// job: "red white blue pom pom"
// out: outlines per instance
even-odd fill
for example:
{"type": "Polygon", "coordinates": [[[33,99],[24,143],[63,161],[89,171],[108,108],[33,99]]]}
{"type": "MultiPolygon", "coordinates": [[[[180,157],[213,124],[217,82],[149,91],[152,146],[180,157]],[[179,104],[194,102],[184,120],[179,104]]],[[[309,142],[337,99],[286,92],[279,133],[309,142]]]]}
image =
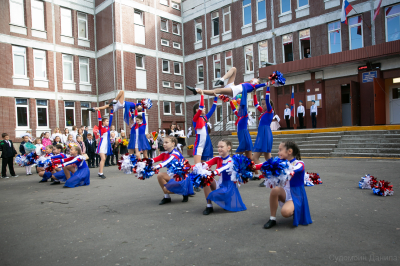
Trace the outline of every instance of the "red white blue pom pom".
{"type": "Polygon", "coordinates": [[[365,177],[361,177],[361,180],[359,182],[359,188],[362,189],[372,189],[376,184],[377,186],[378,181],[377,180],[374,176],[370,176],[368,173],[365,177]]]}
{"type": "Polygon", "coordinates": [[[145,180],[148,179],[159,172],[159,170],[154,170],[152,169],[153,165],[153,161],[150,159],[144,158],[139,161],[138,159],[138,162],[136,166],[136,170],[137,178],[141,180],[145,180]]]}
{"type": "Polygon", "coordinates": [[[380,180],[377,184],[377,185],[372,188],[372,190],[375,195],[382,196],[389,196],[393,195],[393,186],[388,184],[390,184],[391,183],[383,180],[380,180]]]}
{"type": "Polygon", "coordinates": [[[243,155],[235,154],[232,158],[232,164],[231,169],[228,171],[231,172],[231,180],[238,183],[238,185],[246,183],[253,177],[253,172],[254,162],[250,159],[247,157],[243,155]]]}
{"type": "Polygon", "coordinates": [[[287,160],[283,160],[278,157],[274,157],[263,163],[261,167],[261,171],[266,180],[264,184],[268,187],[273,188],[277,186],[280,187],[284,187],[287,181],[291,179],[290,170],[290,165],[287,160]]]}
{"type": "Polygon", "coordinates": [[[121,157],[117,164],[118,165],[118,169],[126,174],[130,174],[135,171],[134,167],[135,167],[137,163],[137,159],[135,155],[133,154],[126,154],[121,157]]]}
{"type": "Polygon", "coordinates": [[[152,100],[148,98],[147,99],[143,99],[141,102],[143,107],[146,109],[151,109],[152,105],[152,100]]]}
{"type": "Polygon", "coordinates": [[[209,168],[207,164],[198,163],[193,167],[193,171],[189,174],[189,178],[192,180],[194,187],[200,187],[202,188],[211,185],[211,184],[214,180],[214,176],[212,172],[207,169],[209,168]]]}
{"type": "Polygon", "coordinates": [[[306,186],[312,186],[322,184],[322,182],[318,173],[311,173],[307,172],[305,175],[304,184],[306,186]]]}
{"type": "Polygon", "coordinates": [[[192,168],[187,160],[183,160],[173,159],[166,167],[168,168],[167,172],[169,176],[179,182],[180,181],[187,178],[189,170],[192,168]]]}

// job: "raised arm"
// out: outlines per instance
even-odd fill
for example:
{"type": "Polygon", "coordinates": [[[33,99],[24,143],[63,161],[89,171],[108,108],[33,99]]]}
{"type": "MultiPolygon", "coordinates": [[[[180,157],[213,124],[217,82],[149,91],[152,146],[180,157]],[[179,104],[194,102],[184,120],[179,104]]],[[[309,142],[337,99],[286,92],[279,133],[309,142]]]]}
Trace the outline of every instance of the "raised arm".
{"type": "Polygon", "coordinates": [[[194,116],[193,119],[194,122],[198,122],[197,121],[201,115],[202,111],[204,108],[204,95],[201,95],[201,97],[198,111],[197,112],[194,116]]]}
{"type": "Polygon", "coordinates": [[[253,97],[254,103],[254,104],[257,110],[262,113],[263,112],[263,108],[259,105],[256,94],[255,93],[253,97]]]}
{"type": "Polygon", "coordinates": [[[207,119],[210,119],[216,109],[218,98],[219,97],[214,97],[214,101],[212,106],[210,110],[206,115],[207,119]]]}
{"type": "Polygon", "coordinates": [[[266,94],[266,98],[265,98],[267,107],[267,111],[269,114],[272,110],[272,107],[270,103],[270,87],[267,87],[266,94]]]}
{"type": "MultiPolygon", "coordinates": [[[[102,125],[102,121],[101,112],[99,109],[98,114],[98,120],[99,130],[101,133],[102,125]]],[[[67,138],[68,140],[68,135],[67,138]]]]}
{"type": "Polygon", "coordinates": [[[238,114],[238,112],[235,107],[232,101],[230,101],[230,105],[232,110],[237,117],[239,117],[238,114]]]}
{"type": "Polygon", "coordinates": [[[110,112],[109,123],[109,127],[110,129],[112,124],[113,118],[113,110],[112,108],[110,112]]]}
{"type": "Polygon", "coordinates": [[[144,110],[142,113],[142,119],[143,123],[141,124],[146,125],[147,125],[146,122],[146,117],[145,119],[146,115],[144,110]]]}

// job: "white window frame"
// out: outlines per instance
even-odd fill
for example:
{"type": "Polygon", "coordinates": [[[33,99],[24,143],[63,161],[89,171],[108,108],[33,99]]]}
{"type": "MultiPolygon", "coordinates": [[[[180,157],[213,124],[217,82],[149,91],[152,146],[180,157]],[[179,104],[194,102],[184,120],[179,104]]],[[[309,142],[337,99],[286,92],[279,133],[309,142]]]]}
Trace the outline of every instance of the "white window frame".
{"type": "Polygon", "coordinates": [[[299,5],[299,1],[301,0],[297,0],[297,5],[298,9],[302,9],[308,7],[309,7],[310,2],[311,1],[307,0],[309,2],[307,4],[300,7],[299,5]]]}
{"type": "Polygon", "coordinates": [[[197,77],[197,82],[198,84],[203,83],[204,83],[204,66],[203,60],[198,60],[196,61],[197,77]],[[200,65],[202,68],[203,66],[203,78],[202,76],[203,80],[201,81],[200,82],[199,69],[200,65]]]}
{"type": "Polygon", "coordinates": [[[73,37],[72,18],[72,11],[73,10],[60,7],[61,26],[61,35],[71,37],[73,37]],[[69,32],[66,32],[65,33],[66,29],[62,27],[64,26],[63,25],[68,22],[69,25],[67,26],[69,27],[68,31],[71,30],[70,31],[70,35],[69,32]],[[67,15],[62,13],[69,12],[69,20],[67,15]]]}
{"type": "Polygon", "coordinates": [[[213,71],[214,69],[213,73],[214,79],[215,80],[221,77],[217,77],[216,75],[216,63],[218,63],[219,61],[220,67],[220,74],[222,78],[222,67],[221,56],[218,52],[218,54],[214,54],[213,57],[213,71]]]}
{"type": "Polygon", "coordinates": [[[145,69],[145,56],[140,54],[136,54],[135,57],[135,68],[138,69],[145,69]],[[142,67],[138,67],[137,60],[138,62],[138,57],[140,57],[142,62],[142,67]]]}
{"type": "Polygon", "coordinates": [[[181,49],[181,44],[177,42],[173,42],[173,48],[177,49],[181,49]]]}
{"type": "Polygon", "coordinates": [[[169,48],[169,40],[163,39],[161,39],[161,45],[164,46],[168,46],[169,48]]]}
{"type": "Polygon", "coordinates": [[[174,62],[174,75],[182,75],[182,66],[180,62],[174,62]],[[175,72],[175,69],[176,63],[179,67],[179,72],[175,72]]]}
{"type": "Polygon", "coordinates": [[[267,52],[267,58],[266,62],[268,63],[269,56],[268,53],[268,40],[266,40],[258,42],[258,54],[259,64],[259,68],[262,68],[263,67],[261,63],[261,51],[262,51],[266,50],[267,52]],[[260,45],[262,43],[264,43],[265,42],[267,43],[267,47],[265,48],[261,48],[260,45]]]}
{"type": "Polygon", "coordinates": [[[211,33],[211,37],[215,37],[219,36],[219,22],[220,24],[219,17],[219,11],[218,9],[215,11],[211,12],[211,25],[212,29],[211,33]],[[214,35],[214,19],[215,19],[218,18],[218,35],[214,35]],[[216,17],[213,17],[213,14],[217,14],[216,17]]]}
{"type": "Polygon", "coordinates": [[[46,51],[42,50],[33,49],[35,50],[33,50],[34,72],[34,79],[39,80],[47,80],[47,66],[46,55],[46,51]],[[38,77],[36,71],[36,58],[39,58],[43,60],[44,68],[43,66],[44,72],[44,77],[38,77]]]}
{"type": "Polygon", "coordinates": [[[165,73],[171,73],[170,68],[170,61],[166,59],[162,59],[162,72],[165,73]],[[164,71],[164,61],[168,62],[168,71],[164,71]]]}
{"type": "Polygon", "coordinates": [[[181,24],[179,22],[173,21],[172,22],[172,32],[175,36],[176,35],[180,36],[181,35],[180,30],[181,32],[180,26],[181,28],[181,24]],[[174,28],[174,24],[178,25],[177,26],[178,33],[175,33],[173,32],[174,28]]]}
{"type": "Polygon", "coordinates": [[[267,12],[265,9],[265,18],[264,18],[260,20],[259,17],[259,2],[265,2],[265,8],[266,6],[266,0],[257,0],[256,4],[257,18],[257,22],[266,21],[267,17],[267,12]]]}
{"type": "Polygon", "coordinates": [[[390,18],[398,16],[400,16],[400,13],[398,13],[388,16],[386,15],[387,9],[395,6],[399,5],[398,2],[397,4],[385,7],[384,9],[385,19],[385,38],[386,42],[390,42],[388,40],[388,34],[387,19],[390,18]]]}
{"type": "MultiPolygon", "coordinates": [[[[293,61],[295,60],[294,57],[293,42],[293,33],[287,33],[289,34],[282,35],[282,52],[283,60],[284,64],[286,62],[285,57],[285,43],[290,43],[288,42],[283,42],[283,37],[289,35],[291,35],[292,36],[290,44],[292,45],[292,50],[293,58],[292,62],[293,61]]],[[[290,62],[291,62],[291,61],[287,61],[290,62]]]]}
{"type": "Polygon", "coordinates": [[[291,0],[289,0],[289,7],[290,7],[289,11],[282,12],[282,1],[284,0],[280,0],[280,9],[281,13],[279,14],[288,14],[292,12],[291,7],[291,0]]]}
{"type": "Polygon", "coordinates": [[[171,102],[167,101],[164,101],[163,104],[163,114],[166,115],[171,115],[172,114],[172,110],[170,109],[172,109],[171,102]],[[164,104],[169,103],[169,113],[166,113],[165,111],[165,107],[166,105],[164,104]]]}
{"type": "MultiPolygon", "coordinates": [[[[331,45],[330,38],[330,33],[335,31],[337,30],[329,30],[329,24],[331,24],[337,22],[338,22],[338,21],[334,21],[330,23],[328,23],[327,27],[328,25],[328,44],[329,54],[331,54],[331,47],[330,43],[331,45]]],[[[339,53],[340,52],[343,50],[342,46],[343,44],[341,36],[341,24],[339,20],[339,30],[340,42],[341,51],[340,49],[339,53]]]]}
{"type": "Polygon", "coordinates": [[[244,50],[245,66],[245,72],[246,74],[250,73],[254,73],[254,49],[253,44],[249,44],[249,45],[244,46],[244,50]],[[247,57],[246,55],[250,53],[246,52],[246,47],[248,47],[251,46],[252,48],[251,52],[252,58],[252,69],[253,69],[252,71],[248,71],[247,68],[247,57]]]}
{"type": "Polygon", "coordinates": [[[25,17],[24,0],[11,0],[9,1],[10,11],[10,24],[21,26],[25,27],[25,17]],[[20,21],[12,20],[12,19],[17,17],[12,15],[11,10],[15,11],[15,8],[11,9],[12,5],[19,5],[20,10],[18,11],[22,11],[22,16],[19,17],[19,20],[23,19],[22,20],[22,23],[19,23],[20,21]]]}
{"type": "Polygon", "coordinates": [[[16,98],[15,101],[15,105],[16,123],[16,128],[21,129],[27,129],[31,128],[28,126],[30,125],[29,120],[29,98],[16,98]],[[26,108],[27,114],[27,125],[25,126],[18,126],[18,109],[16,108],[21,107],[26,108]],[[23,99],[27,100],[27,104],[17,104],[17,99],[23,99]]]}
{"type": "Polygon", "coordinates": [[[175,102],[175,115],[183,115],[183,109],[182,111],[183,102],[179,102],[175,102]],[[179,114],[176,110],[177,103],[180,105],[180,111],[179,114]]]}
{"type": "MultiPolygon", "coordinates": [[[[249,7],[250,5],[250,11],[251,9],[251,0],[249,4],[244,5],[244,4],[243,0],[242,1],[242,15],[243,17],[242,26],[247,26],[252,24],[252,15],[250,17],[250,23],[246,24],[245,23],[245,11],[244,13],[245,8],[249,7]]],[[[251,12],[253,11],[251,11],[250,14],[252,14],[251,12]]]]}
{"type": "Polygon", "coordinates": [[[175,82],[174,85],[174,89],[182,89],[182,84],[177,82],[175,82]]]}
{"type": "Polygon", "coordinates": [[[195,43],[202,42],[202,32],[203,34],[202,26],[202,22],[200,18],[196,18],[198,19],[195,19],[195,43]],[[198,35],[197,34],[198,25],[199,26],[201,30],[201,35],[200,33],[201,38],[199,41],[197,38],[198,35]],[[200,20],[200,22],[197,22],[197,20],[200,20]]]}
{"type": "Polygon", "coordinates": [[[223,7],[222,11],[223,15],[223,33],[228,33],[232,31],[231,15],[231,11],[230,7],[231,7],[230,5],[228,6],[223,7]],[[228,15],[229,15],[229,24],[230,26],[229,30],[225,31],[225,27],[226,23],[225,16],[228,15]],[[229,11],[225,12],[225,8],[229,8],[229,11]]]}
{"type": "Polygon", "coordinates": [[[228,72],[233,66],[233,50],[230,50],[226,51],[225,52],[225,72],[228,72]],[[229,59],[230,57],[232,65],[229,68],[228,70],[227,59],[229,59]],[[229,52],[232,54],[229,56],[227,56],[227,53],[229,52]]]}
{"type": "Polygon", "coordinates": [[[160,22],[160,30],[164,32],[169,32],[168,25],[169,24],[169,20],[165,18],[161,17],[160,22]],[[161,24],[163,20],[166,21],[166,30],[163,30],[161,24]]]}
{"type": "Polygon", "coordinates": [[[87,15],[86,13],[78,12],[77,15],[78,31],[78,38],[81,39],[87,40],[88,38],[88,22],[87,15]],[[85,29],[86,37],[80,37],[79,30],[79,24],[80,26],[79,22],[81,21],[84,21],[85,23],[85,27],[86,25],[85,29]],[[79,15],[84,15],[85,17],[85,19],[79,18],[79,15]]]}
{"type": "Polygon", "coordinates": [[[76,124],[76,120],[75,107],[75,102],[71,101],[64,101],[64,115],[65,123],[65,127],[71,129],[74,125],[74,124],[70,126],[67,126],[67,123],[66,110],[73,110],[74,123],[76,124]],[[74,106],[72,107],[66,107],[65,104],[67,102],[73,102],[74,104],[74,106]]]}
{"type": "Polygon", "coordinates": [[[139,25],[140,25],[144,26],[143,13],[143,11],[138,9],[135,9],[134,12],[134,24],[139,25]],[[142,21],[136,21],[136,14],[140,14],[140,20],[142,21]]]}
{"type": "Polygon", "coordinates": [[[12,46],[13,60],[13,77],[20,77],[27,78],[27,57],[26,52],[27,54],[26,47],[18,46],[12,46]],[[24,58],[24,75],[17,75],[15,69],[15,63],[14,56],[16,55],[25,57],[24,58]],[[19,48],[25,49],[25,53],[15,51],[19,48]]]}
{"type": "Polygon", "coordinates": [[[74,82],[74,56],[69,54],[62,54],[62,59],[63,75],[63,82],[74,82]],[[65,71],[64,66],[65,68],[64,63],[66,62],[70,62],[71,64],[71,69],[72,79],[70,80],[66,80],[65,81],[64,76],[65,71]],[[65,57],[66,56],[71,56],[72,60],[70,61],[66,60],[65,57]]]}
{"type": "Polygon", "coordinates": [[[36,99],[36,124],[37,128],[39,128],[44,129],[44,128],[48,129],[49,127],[49,116],[48,109],[49,101],[46,99],[36,99]],[[46,114],[47,122],[46,120],[47,126],[39,126],[38,119],[39,119],[38,116],[38,108],[42,108],[46,109],[46,114]],[[47,105],[45,106],[41,106],[40,104],[40,107],[37,103],[38,100],[45,100],[47,105]]]}
{"type": "Polygon", "coordinates": [[[85,57],[79,57],[79,69],[80,83],[83,84],[90,84],[90,70],[89,65],[90,67],[90,62],[89,58],[85,57]],[[86,65],[87,67],[87,80],[89,81],[82,81],[81,79],[82,75],[81,70],[81,65],[86,65]],[[81,63],[81,59],[87,59],[87,63],[81,63]]]}
{"type": "Polygon", "coordinates": [[[169,6],[169,0],[161,0],[158,2],[162,5],[169,6]],[[167,3],[164,3],[165,2],[167,3]]]}
{"type": "MultiPolygon", "coordinates": [[[[364,46],[363,25],[363,19],[362,15],[357,15],[350,18],[348,18],[349,36],[349,50],[355,50],[353,49],[352,49],[351,32],[351,28],[352,28],[356,27],[361,26],[361,34],[362,46],[359,48],[363,48],[364,46]],[[354,17],[361,17],[361,22],[350,26],[349,20],[354,17]]],[[[357,49],[359,49],[358,47],[357,49]]]]}
{"type": "Polygon", "coordinates": [[[180,4],[173,1],[171,1],[171,7],[175,9],[180,10],[180,4]]]}
{"type": "Polygon", "coordinates": [[[167,81],[162,81],[162,86],[166,88],[171,88],[171,82],[167,81]]]}
{"type": "Polygon", "coordinates": [[[32,29],[43,31],[45,31],[45,27],[44,8],[44,2],[42,1],[35,0],[31,0],[31,15],[32,25],[32,29]],[[35,18],[33,14],[34,14],[34,9],[35,9],[42,13],[41,14],[42,17],[40,19],[42,21],[39,21],[39,19],[40,18],[35,18]],[[37,23],[42,22],[40,26],[35,28],[34,26],[34,22],[39,22],[37,23]]]}
{"type": "Polygon", "coordinates": [[[91,120],[90,111],[89,114],[89,125],[85,125],[83,122],[83,115],[82,111],[89,109],[90,107],[90,102],[85,102],[86,103],[88,103],[89,105],[89,107],[82,107],[82,103],[85,103],[84,102],[80,102],[81,106],[81,125],[88,126],[88,128],[91,128],[91,122],[92,124],[91,120]]]}

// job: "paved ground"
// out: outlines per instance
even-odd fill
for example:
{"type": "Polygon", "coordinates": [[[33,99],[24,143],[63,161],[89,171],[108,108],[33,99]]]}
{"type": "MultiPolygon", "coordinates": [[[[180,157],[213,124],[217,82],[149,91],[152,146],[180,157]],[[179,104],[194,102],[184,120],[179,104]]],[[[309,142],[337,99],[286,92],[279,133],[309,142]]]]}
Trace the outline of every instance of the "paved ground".
{"type": "MultiPolygon", "coordinates": [[[[320,173],[324,184],[306,189],[308,195],[313,225],[292,227],[292,219],[285,219],[278,215],[278,226],[268,231],[262,228],[269,216],[269,189],[258,187],[259,182],[253,181],[239,188],[248,210],[240,213],[229,213],[215,206],[216,213],[203,217],[202,212],[205,207],[205,200],[202,192],[191,198],[188,203],[181,203],[181,196],[172,195],[173,203],[162,206],[157,205],[163,195],[154,177],[146,181],[139,181],[131,175],[121,174],[116,167],[106,168],[107,179],[103,180],[96,177],[96,169],[92,169],[91,186],[70,189],[38,183],[38,176],[0,179],[0,260],[0,265],[210,265],[319,265],[343,264],[362,265],[398,265],[400,258],[400,185],[400,160],[344,159],[305,159],[306,170],[320,173]],[[371,191],[358,189],[358,180],[367,173],[394,183],[395,195],[390,197],[375,197],[371,191]]],[[[24,168],[17,168],[17,174],[24,174],[24,168]]]]}

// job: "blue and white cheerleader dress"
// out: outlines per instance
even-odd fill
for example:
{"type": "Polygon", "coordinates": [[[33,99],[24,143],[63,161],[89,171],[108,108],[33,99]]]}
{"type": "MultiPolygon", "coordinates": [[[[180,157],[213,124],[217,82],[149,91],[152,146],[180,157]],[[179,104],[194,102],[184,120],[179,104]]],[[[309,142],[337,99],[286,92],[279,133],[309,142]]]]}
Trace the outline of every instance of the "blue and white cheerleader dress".
{"type": "Polygon", "coordinates": [[[56,160],[55,163],[60,163],[60,167],[64,168],[64,167],[68,165],[75,164],[77,169],[73,175],[67,180],[66,181],[64,185],[66,187],[72,188],[80,186],[85,186],[90,184],[90,171],[85,161],[85,157],[81,156],[83,155],[79,155],[75,157],[71,157],[64,159],[56,160]]]}
{"type": "Polygon", "coordinates": [[[136,131],[137,137],[137,148],[136,146],[134,147],[139,149],[139,151],[150,150],[151,148],[148,140],[146,136],[146,128],[147,124],[146,123],[145,112],[142,112],[142,123],[140,124],[136,124],[135,128],[138,130],[136,131]]]}
{"type": "Polygon", "coordinates": [[[253,152],[259,152],[270,153],[272,149],[273,142],[273,138],[272,131],[270,126],[274,116],[274,112],[270,103],[270,89],[268,86],[267,88],[265,101],[266,99],[267,110],[264,112],[262,107],[258,103],[256,94],[254,97],[254,104],[257,110],[258,110],[262,113],[259,118],[260,122],[259,124],[257,137],[254,145],[253,152]]]}

